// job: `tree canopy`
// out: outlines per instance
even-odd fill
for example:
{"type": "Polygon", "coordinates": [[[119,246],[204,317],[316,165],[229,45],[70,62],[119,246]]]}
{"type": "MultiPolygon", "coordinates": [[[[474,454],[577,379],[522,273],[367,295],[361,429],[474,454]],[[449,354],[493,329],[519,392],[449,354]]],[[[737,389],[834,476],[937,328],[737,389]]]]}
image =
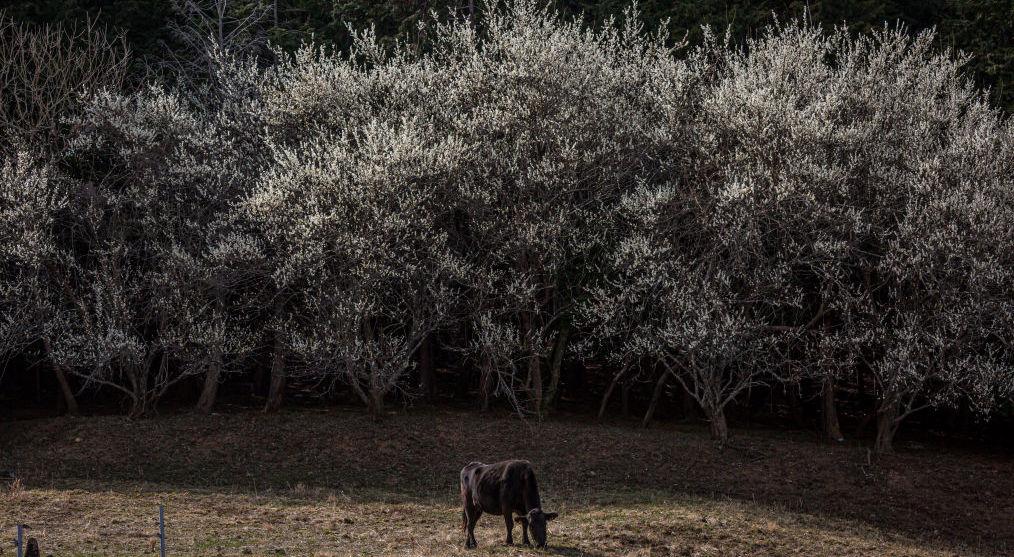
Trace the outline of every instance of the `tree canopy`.
{"type": "MultiPolygon", "coordinates": [[[[701,25],[709,25],[719,33],[729,30],[734,41],[754,37],[777,18],[783,21],[804,16],[826,27],[845,24],[854,32],[867,32],[900,23],[913,33],[935,28],[937,46],[954,48],[970,55],[969,67],[979,87],[991,88],[994,101],[1008,112],[1014,111],[1014,3],[1006,0],[696,0],[673,2],[666,0],[641,0],[637,5],[648,28],[666,26],[673,37],[689,36],[693,45],[702,39],[701,25]]],[[[312,37],[315,41],[348,49],[352,40],[346,24],[358,29],[373,25],[380,39],[418,38],[418,25],[430,11],[445,19],[453,15],[466,18],[470,10],[481,11],[487,3],[481,0],[230,0],[230,9],[240,13],[265,4],[271,12],[266,33],[277,44],[290,51],[312,37]]],[[[167,49],[178,45],[170,24],[177,15],[176,2],[160,0],[14,0],[7,3],[8,14],[17,20],[42,24],[92,19],[124,33],[135,55],[139,60],[162,60],[167,49]]],[[[589,24],[601,24],[611,17],[618,17],[632,4],[627,0],[548,0],[548,4],[565,15],[584,17],[589,24]]]]}

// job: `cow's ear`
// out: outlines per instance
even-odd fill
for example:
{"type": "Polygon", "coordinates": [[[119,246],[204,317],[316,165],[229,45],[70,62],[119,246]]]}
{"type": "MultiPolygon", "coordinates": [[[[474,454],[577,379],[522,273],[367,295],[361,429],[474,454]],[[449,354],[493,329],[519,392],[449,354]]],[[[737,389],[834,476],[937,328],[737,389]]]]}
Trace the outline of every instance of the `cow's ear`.
{"type": "Polygon", "coordinates": [[[552,512],[548,513],[545,513],[545,519],[548,521],[552,520],[558,517],[558,513],[556,512],[552,512]]]}

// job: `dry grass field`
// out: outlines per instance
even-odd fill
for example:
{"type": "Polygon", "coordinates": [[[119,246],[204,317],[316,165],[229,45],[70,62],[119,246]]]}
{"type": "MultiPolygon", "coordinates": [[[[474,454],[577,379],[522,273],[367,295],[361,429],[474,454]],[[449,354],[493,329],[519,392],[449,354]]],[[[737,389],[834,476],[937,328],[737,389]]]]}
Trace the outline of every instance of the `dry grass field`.
{"type": "MultiPolygon", "coordinates": [[[[114,417],[17,421],[0,424],[0,468],[15,463],[23,483],[0,494],[0,537],[10,539],[17,522],[28,524],[46,556],[155,556],[156,505],[166,505],[170,556],[291,555],[308,556],[423,555],[708,556],[749,555],[837,556],[842,555],[1014,555],[1014,461],[1007,455],[976,454],[902,445],[900,454],[870,463],[865,449],[857,446],[826,446],[800,434],[760,431],[739,432],[729,447],[718,451],[698,427],[662,427],[644,430],[625,424],[599,425],[583,418],[557,417],[537,427],[510,417],[435,410],[412,410],[375,423],[356,411],[303,409],[270,416],[249,412],[208,416],[172,415],[138,422],[114,417]],[[484,515],[477,530],[478,550],[464,550],[457,494],[457,470],[472,459],[490,462],[511,457],[531,459],[540,475],[545,508],[562,513],[551,525],[548,550],[503,546],[502,518],[484,515]]],[[[13,555],[10,544],[4,541],[0,555],[13,555]]]]}

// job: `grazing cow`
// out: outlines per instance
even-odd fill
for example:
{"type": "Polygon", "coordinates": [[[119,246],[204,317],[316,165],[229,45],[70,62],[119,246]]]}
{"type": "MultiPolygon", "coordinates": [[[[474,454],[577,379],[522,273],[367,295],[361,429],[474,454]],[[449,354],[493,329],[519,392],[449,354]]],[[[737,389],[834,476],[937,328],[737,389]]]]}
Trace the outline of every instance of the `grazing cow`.
{"type": "Polygon", "coordinates": [[[555,512],[543,513],[535,475],[530,462],[522,460],[510,460],[488,465],[474,461],[463,468],[460,475],[463,527],[467,534],[465,548],[474,548],[477,544],[474,535],[474,528],[483,512],[504,516],[506,530],[506,545],[513,545],[514,514],[522,524],[523,544],[530,545],[528,534],[530,529],[536,545],[541,548],[546,547],[546,522],[559,516],[555,512]]]}

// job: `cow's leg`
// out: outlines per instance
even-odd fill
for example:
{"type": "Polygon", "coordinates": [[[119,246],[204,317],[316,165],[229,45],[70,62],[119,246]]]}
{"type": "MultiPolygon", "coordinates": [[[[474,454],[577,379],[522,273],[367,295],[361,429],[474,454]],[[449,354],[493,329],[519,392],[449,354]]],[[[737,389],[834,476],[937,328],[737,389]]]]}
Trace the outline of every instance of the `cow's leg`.
{"type": "Polygon", "coordinates": [[[474,548],[478,545],[474,535],[474,530],[478,520],[482,514],[482,510],[478,506],[472,505],[466,505],[464,513],[465,513],[466,531],[466,539],[465,548],[474,548]]]}
{"type": "Polygon", "coordinates": [[[463,483],[461,487],[461,497],[463,509],[462,513],[463,525],[466,535],[465,548],[472,548],[476,547],[477,543],[474,536],[474,529],[478,520],[482,513],[481,509],[473,502],[470,490],[463,483]]]}
{"type": "Polygon", "coordinates": [[[510,510],[504,509],[503,514],[505,520],[506,534],[506,545],[513,545],[513,531],[514,523],[513,514],[510,510]]]}
{"type": "Polygon", "coordinates": [[[521,524],[522,528],[523,536],[523,544],[527,546],[531,545],[529,540],[528,533],[528,521],[527,517],[522,516],[518,518],[518,519],[521,524]]]}

